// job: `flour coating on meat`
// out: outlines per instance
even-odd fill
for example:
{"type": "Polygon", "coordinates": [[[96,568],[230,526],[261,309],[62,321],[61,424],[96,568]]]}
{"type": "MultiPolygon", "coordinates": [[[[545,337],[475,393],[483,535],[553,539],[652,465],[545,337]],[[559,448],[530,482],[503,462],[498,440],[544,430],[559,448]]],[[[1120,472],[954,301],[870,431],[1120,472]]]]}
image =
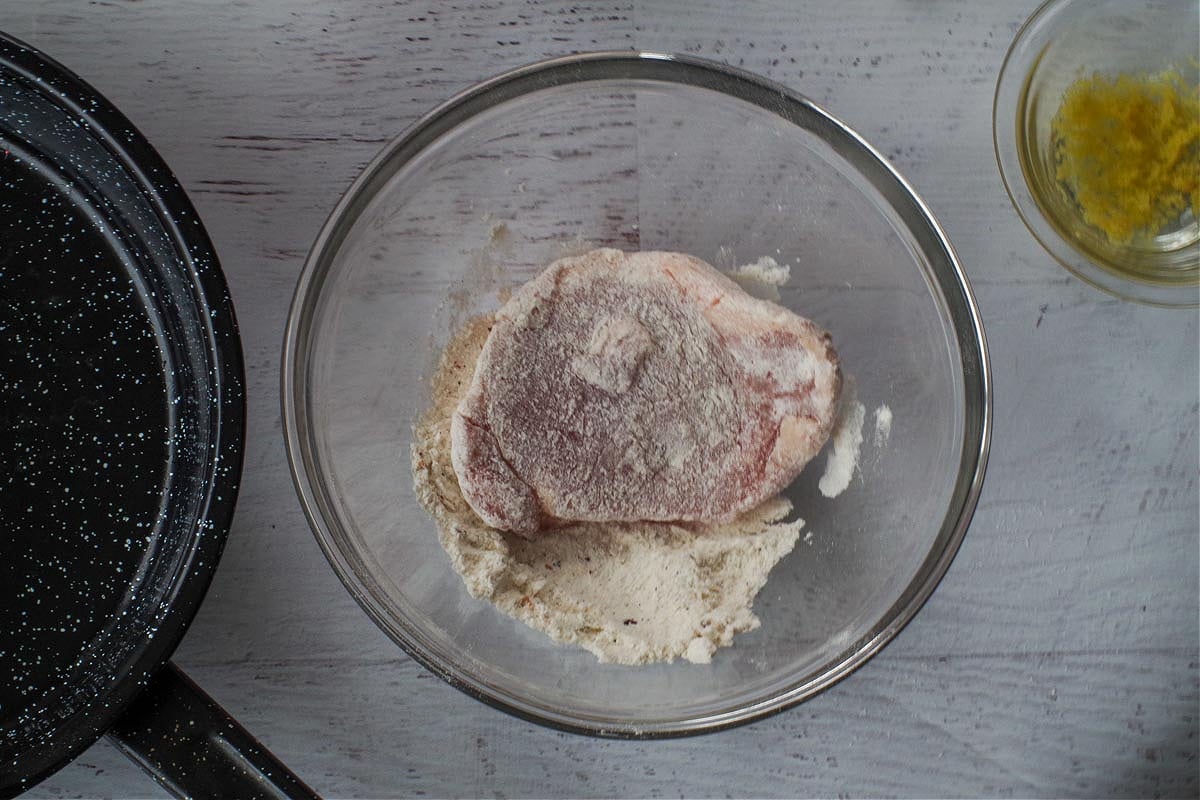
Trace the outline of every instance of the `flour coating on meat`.
{"type": "Polygon", "coordinates": [[[784,489],[828,439],[836,411],[842,376],[828,335],[812,323],[774,304],[753,298],[705,262],[683,254],[602,249],[558,261],[517,291],[496,316],[468,390],[451,419],[451,457],[463,496],[482,520],[496,528],[528,534],[569,521],[729,521],[784,489]]]}
{"type": "Polygon", "coordinates": [[[431,406],[414,427],[411,460],[417,499],[437,523],[439,539],[468,592],[559,642],[575,644],[593,653],[602,663],[639,664],[683,659],[706,664],[720,647],[729,646],[737,634],[757,628],[761,623],[751,607],[772,569],[795,545],[804,522],[790,518],[792,506],[783,496],[770,499],[729,523],[712,525],[659,522],[613,523],[584,522],[567,524],[546,535],[529,538],[485,525],[463,498],[451,460],[451,417],[470,385],[481,349],[494,323],[491,315],[470,320],[447,344],[431,382],[431,406]]]}

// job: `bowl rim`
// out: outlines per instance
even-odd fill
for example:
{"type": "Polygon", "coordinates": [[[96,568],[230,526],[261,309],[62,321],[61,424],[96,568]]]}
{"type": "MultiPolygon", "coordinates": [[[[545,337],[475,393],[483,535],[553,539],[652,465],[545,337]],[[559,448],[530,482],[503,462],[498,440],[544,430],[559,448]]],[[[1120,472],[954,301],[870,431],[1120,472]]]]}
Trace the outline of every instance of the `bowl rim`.
{"type": "Polygon", "coordinates": [[[963,540],[979,499],[989,454],[992,425],[991,365],[980,312],[964,271],[942,227],[910,184],[861,136],[806,97],[785,86],[743,70],[694,56],[632,50],[589,52],[539,61],[512,69],[466,89],[435,107],[387,145],[371,160],[337,202],[315,240],[298,279],[285,327],[280,382],[285,446],[295,489],[318,544],[350,594],[374,622],[412,658],[459,690],[515,716],[561,730],[609,738],[647,739],[675,737],[717,731],[771,716],[804,701],[840,681],[871,658],[900,632],[923,606],[949,568],[963,540]],[[718,712],[635,723],[565,713],[510,694],[440,662],[437,655],[387,614],[330,530],[330,508],[317,486],[320,476],[313,454],[313,430],[306,412],[312,315],[334,258],[357,214],[383,184],[414,156],[457,124],[505,101],[543,88],[615,79],[660,81],[716,90],[752,104],[797,125],[801,117],[825,128],[840,156],[853,151],[871,169],[872,186],[888,200],[927,259],[945,312],[950,319],[959,354],[963,385],[963,431],[958,475],[938,534],[905,590],[872,627],[820,668],[795,677],[784,688],[718,712]]]}
{"type": "Polygon", "coordinates": [[[1024,119],[1023,109],[1028,89],[1028,79],[1037,68],[1045,52],[1045,45],[1017,72],[1019,62],[1044,26],[1052,24],[1073,5],[1085,5],[1089,0],[1044,0],[1019,28],[1007,50],[998,74],[992,102],[992,136],[994,157],[1007,195],[1020,220],[1042,249],[1071,274],[1085,283],[1112,296],[1146,305],[1165,308],[1195,308],[1200,305],[1200,285],[1183,283],[1164,284],[1147,281],[1105,267],[1083,248],[1062,235],[1057,223],[1048,218],[1041,203],[1029,187],[1024,165],[1019,155],[1018,131],[1024,119]]]}

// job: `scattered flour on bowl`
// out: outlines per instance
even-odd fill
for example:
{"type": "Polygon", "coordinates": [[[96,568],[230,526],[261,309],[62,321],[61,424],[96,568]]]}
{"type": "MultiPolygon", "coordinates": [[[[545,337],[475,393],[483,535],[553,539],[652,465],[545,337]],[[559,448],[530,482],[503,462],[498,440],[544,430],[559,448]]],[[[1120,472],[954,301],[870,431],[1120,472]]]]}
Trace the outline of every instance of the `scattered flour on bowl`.
{"type": "MultiPolygon", "coordinates": [[[[860,466],[860,456],[864,440],[865,406],[857,399],[856,382],[852,376],[846,375],[838,414],[830,440],[825,471],[818,483],[818,489],[826,498],[835,498],[847,489],[860,466]]],[[[882,404],[874,410],[874,431],[873,444],[876,460],[888,442],[893,424],[893,413],[887,404],[882,404]]]]}
{"type": "Polygon", "coordinates": [[[753,262],[740,265],[726,271],[727,275],[745,291],[754,297],[775,302],[780,300],[779,287],[785,285],[790,277],[790,267],[786,264],[780,265],[772,256],[764,256],[753,262]]]}
{"type": "Polygon", "coordinates": [[[876,449],[880,449],[887,444],[890,437],[893,420],[893,413],[887,405],[883,404],[874,411],[874,445],[876,449]]]}
{"type": "Polygon", "coordinates": [[[707,663],[717,648],[731,644],[734,635],[760,626],[751,606],[775,564],[795,547],[804,521],[785,522],[792,504],[776,496],[728,525],[679,525],[667,523],[573,524],[530,540],[489,527],[479,520],[461,495],[450,458],[450,417],[470,384],[477,358],[491,328],[490,314],[471,319],[446,347],[432,384],[432,407],[416,426],[411,456],[417,497],[437,523],[441,543],[471,595],[489,601],[508,614],[560,642],[576,644],[595,654],[602,663],[641,664],[683,658],[694,663],[707,663]]]}
{"type": "Polygon", "coordinates": [[[855,380],[847,374],[844,378],[840,409],[830,440],[832,446],[828,453],[825,471],[818,483],[818,490],[827,498],[837,497],[848,487],[858,466],[859,456],[863,438],[863,426],[865,419],[865,407],[857,400],[855,380]]]}

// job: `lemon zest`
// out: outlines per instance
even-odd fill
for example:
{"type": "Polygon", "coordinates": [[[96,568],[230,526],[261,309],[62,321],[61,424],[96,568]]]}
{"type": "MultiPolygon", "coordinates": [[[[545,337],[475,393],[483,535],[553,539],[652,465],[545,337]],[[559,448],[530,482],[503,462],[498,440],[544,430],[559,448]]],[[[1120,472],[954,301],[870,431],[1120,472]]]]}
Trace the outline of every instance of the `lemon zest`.
{"type": "Polygon", "coordinates": [[[1078,80],[1067,89],[1051,127],[1056,163],[1056,178],[1068,187],[1080,207],[1084,221],[1098,228],[1114,243],[1127,244],[1137,236],[1154,235],[1177,222],[1189,208],[1194,216],[1200,207],[1200,89],[1188,85],[1177,68],[1154,74],[1105,76],[1098,73],[1078,80]]]}

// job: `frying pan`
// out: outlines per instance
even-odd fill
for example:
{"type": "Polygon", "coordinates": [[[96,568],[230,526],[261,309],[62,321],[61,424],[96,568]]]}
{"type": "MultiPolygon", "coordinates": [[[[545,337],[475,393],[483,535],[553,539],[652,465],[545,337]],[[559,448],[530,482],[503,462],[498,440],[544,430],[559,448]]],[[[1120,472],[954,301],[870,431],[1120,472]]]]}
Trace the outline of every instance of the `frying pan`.
{"type": "Polygon", "coordinates": [[[169,790],[181,796],[312,797],[316,796],[169,662],[210,582],[230,526],[241,468],[244,427],[243,365],[233,308],[212,245],[175,177],[131,123],[91,87],[43,54],[0,33],[0,797],[20,793],[68,762],[105,732],[169,790]]]}

